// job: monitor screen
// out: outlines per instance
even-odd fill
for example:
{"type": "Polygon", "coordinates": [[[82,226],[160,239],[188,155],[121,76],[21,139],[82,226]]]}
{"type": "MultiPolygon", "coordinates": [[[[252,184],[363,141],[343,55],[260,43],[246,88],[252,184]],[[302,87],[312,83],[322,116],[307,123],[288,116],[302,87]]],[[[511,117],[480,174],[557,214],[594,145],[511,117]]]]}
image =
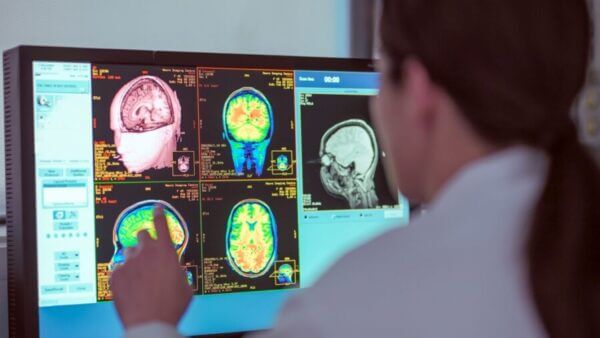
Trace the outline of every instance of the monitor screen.
{"type": "Polygon", "coordinates": [[[383,154],[369,116],[369,99],[378,93],[378,73],[366,71],[264,67],[217,67],[201,64],[193,66],[76,62],[38,59],[31,63],[32,70],[37,270],[37,292],[40,338],[63,337],[66,329],[72,337],[118,337],[122,332],[109,285],[110,273],[124,261],[124,250],[137,244],[136,234],[143,229],[153,233],[152,209],[155,204],[163,205],[174,246],[195,296],[179,327],[183,335],[199,335],[260,330],[271,328],[284,301],[300,289],[310,287],[341,255],[394,227],[408,223],[409,203],[389,193],[382,166],[383,154]]]}

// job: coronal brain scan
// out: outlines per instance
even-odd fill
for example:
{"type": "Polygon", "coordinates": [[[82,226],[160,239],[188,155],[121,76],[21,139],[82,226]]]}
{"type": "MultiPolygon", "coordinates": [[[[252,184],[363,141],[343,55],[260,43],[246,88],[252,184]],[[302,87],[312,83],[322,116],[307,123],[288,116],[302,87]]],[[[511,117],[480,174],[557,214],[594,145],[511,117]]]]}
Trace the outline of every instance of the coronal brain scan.
{"type": "Polygon", "coordinates": [[[137,236],[139,232],[143,230],[148,231],[152,238],[156,238],[156,231],[154,227],[154,219],[153,214],[155,205],[162,205],[165,214],[171,238],[180,260],[185,250],[188,242],[188,227],[185,221],[178,211],[170,204],[164,201],[156,200],[147,200],[135,204],[123,210],[116,220],[113,231],[113,235],[114,253],[109,265],[111,271],[119,265],[123,264],[125,260],[124,251],[125,249],[137,246],[138,242],[137,236]]]}
{"type": "Polygon", "coordinates": [[[263,201],[256,199],[246,199],[236,204],[232,209],[227,222],[226,241],[226,249],[227,259],[232,269],[238,274],[244,277],[253,278],[262,276],[272,267],[277,255],[277,227],[275,218],[269,206],[263,201]]]}
{"type": "Polygon", "coordinates": [[[350,119],[338,123],[327,130],[321,139],[319,154],[321,163],[320,176],[323,187],[332,196],[345,199],[351,209],[368,208],[374,208],[379,204],[375,189],[374,177],[378,162],[378,147],[374,131],[366,122],[360,119],[350,119]]]}
{"type": "Polygon", "coordinates": [[[262,175],[265,162],[267,149],[269,145],[274,131],[273,116],[273,112],[270,104],[268,100],[261,92],[254,88],[250,87],[244,87],[235,91],[227,98],[223,110],[223,116],[224,136],[230,146],[233,159],[235,172],[239,175],[244,173],[253,171],[258,176],[262,175]]]}
{"type": "Polygon", "coordinates": [[[181,132],[181,106],[177,95],[166,82],[156,76],[144,75],[132,80],[123,86],[114,97],[110,109],[110,126],[114,133],[114,140],[120,160],[130,173],[140,173],[150,169],[160,169],[172,166],[172,153],[176,150],[177,142],[181,132]]]}

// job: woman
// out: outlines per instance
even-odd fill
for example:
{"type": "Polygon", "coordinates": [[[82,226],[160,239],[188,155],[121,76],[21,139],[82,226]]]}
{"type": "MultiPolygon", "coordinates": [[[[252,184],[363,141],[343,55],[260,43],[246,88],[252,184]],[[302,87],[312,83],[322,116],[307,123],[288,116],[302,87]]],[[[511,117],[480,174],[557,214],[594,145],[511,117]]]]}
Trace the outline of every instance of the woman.
{"type": "MultiPolygon", "coordinates": [[[[600,179],[596,165],[577,140],[575,128],[569,117],[570,108],[585,79],[589,52],[590,26],[585,0],[453,0],[385,0],[381,25],[382,59],[382,86],[372,114],[388,157],[387,172],[410,199],[428,204],[428,212],[406,228],[392,231],[345,256],[315,286],[290,301],[282,312],[277,326],[264,337],[356,337],[375,336],[428,337],[600,337],[600,252],[596,243],[600,238],[600,179]]],[[[143,315],[127,305],[136,293],[149,294],[140,288],[164,284],[160,276],[136,277],[148,280],[148,286],[128,287],[127,278],[143,272],[145,247],[152,247],[152,240],[145,236],[143,246],[112,279],[116,303],[130,337],[147,336],[178,336],[173,328],[189,301],[189,293],[182,290],[174,300],[157,292],[143,315]]],[[[171,278],[172,289],[184,290],[183,279],[171,278]]]]}

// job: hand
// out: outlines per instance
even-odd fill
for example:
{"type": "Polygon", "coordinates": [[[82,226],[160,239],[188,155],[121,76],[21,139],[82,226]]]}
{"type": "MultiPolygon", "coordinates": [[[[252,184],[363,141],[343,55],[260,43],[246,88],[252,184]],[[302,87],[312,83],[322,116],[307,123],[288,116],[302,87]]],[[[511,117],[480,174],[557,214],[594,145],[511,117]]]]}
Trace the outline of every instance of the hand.
{"type": "Polygon", "coordinates": [[[159,206],[155,206],[154,213],[154,224],[157,236],[155,241],[147,231],[141,231],[138,235],[138,246],[130,249],[126,252],[126,262],[115,270],[111,276],[110,283],[115,305],[123,324],[126,329],[141,324],[158,321],[176,326],[186,309],[191,299],[192,291],[187,282],[185,273],[180,266],[177,254],[172,243],[163,209],[159,206]]]}

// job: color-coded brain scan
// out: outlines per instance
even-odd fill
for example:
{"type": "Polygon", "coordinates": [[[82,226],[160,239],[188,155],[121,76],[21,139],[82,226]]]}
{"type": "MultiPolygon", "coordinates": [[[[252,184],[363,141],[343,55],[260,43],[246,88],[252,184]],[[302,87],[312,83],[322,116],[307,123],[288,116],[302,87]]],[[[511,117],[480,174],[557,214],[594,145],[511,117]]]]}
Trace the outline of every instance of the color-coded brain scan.
{"type": "Polygon", "coordinates": [[[192,286],[194,285],[194,277],[191,271],[187,270],[186,271],[186,279],[189,285],[192,286]]]}
{"type": "Polygon", "coordinates": [[[271,268],[276,258],[277,252],[277,228],[276,221],[270,207],[263,201],[256,199],[246,199],[236,204],[232,209],[228,218],[226,236],[226,251],[228,263],[235,272],[243,277],[254,278],[262,276],[271,268]]]}
{"type": "Polygon", "coordinates": [[[113,242],[115,250],[109,266],[110,270],[114,270],[118,265],[125,263],[124,249],[131,248],[137,246],[138,242],[137,236],[140,231],[144,230],[148,231],[152,238],[156,238],[156,233],[153,214],[155,205],[161,205],[165,213],[171,238],[180,260],[187,246],[189,234],[186,222],[176,209],[170,204],[164,201],[156,200],[147,200],[135,204],[125,209],[117,218],[113,231],[113,242]]]}
{"type": "Polygon", "coordinates": [[[273,112],[270,104],[268,100],[261,92],[254,88],[250,87],[244,87],[233,92],[226,100],[223,110],[223,115],[224,137],[228,142],[230,146],[236,174],[240,175],[246,172],[253,172],[258,176],[262,175],[265,162],[267,149],[269,145],[274,131],[273,116],[273,112]]]}
{"type": "Polygon", "coordinates": [[[294,280],[294,271],[293,267],[289,264],[286,263],[279,266],[276,277],[277,279],[277,283],[280,284],[286,285],[295,283],[294,280]]]}
{"type": "Polygon", "coordinates": [[[335,197],[345,199],[351,209],[368,208],[375,208],[378,204],[378,198],[376,194],[374,178],[378,160],[379,152],[375,134],[373,130],[365,121],[358,119],[351,119],[336,124],[327,130],[321,139],[320,150],[321,165],[320,176],[323,187],[329,194],[335,197]]]}
{"type": "Polygon", "coordinates": [[[150,169],[160,169],[172,166],[172,153],[176,150],[177,140],[181,133],[181,106],[176,94],[165,81],[155,76],[145,75],[136,78],[124,85],[116,94],[113,99],[110,110],[110,124],[114,134],[114,140],[120,160],[130,173],[140,173],[150,169]]]}
{"type": "Polygon", "coordinates": [[[284,154],[282,154],[278,156],[276,160],[276,166],[278,170],[284,172],[288,170],[290,166],[290,162],[289,157],[284,154]]]}

